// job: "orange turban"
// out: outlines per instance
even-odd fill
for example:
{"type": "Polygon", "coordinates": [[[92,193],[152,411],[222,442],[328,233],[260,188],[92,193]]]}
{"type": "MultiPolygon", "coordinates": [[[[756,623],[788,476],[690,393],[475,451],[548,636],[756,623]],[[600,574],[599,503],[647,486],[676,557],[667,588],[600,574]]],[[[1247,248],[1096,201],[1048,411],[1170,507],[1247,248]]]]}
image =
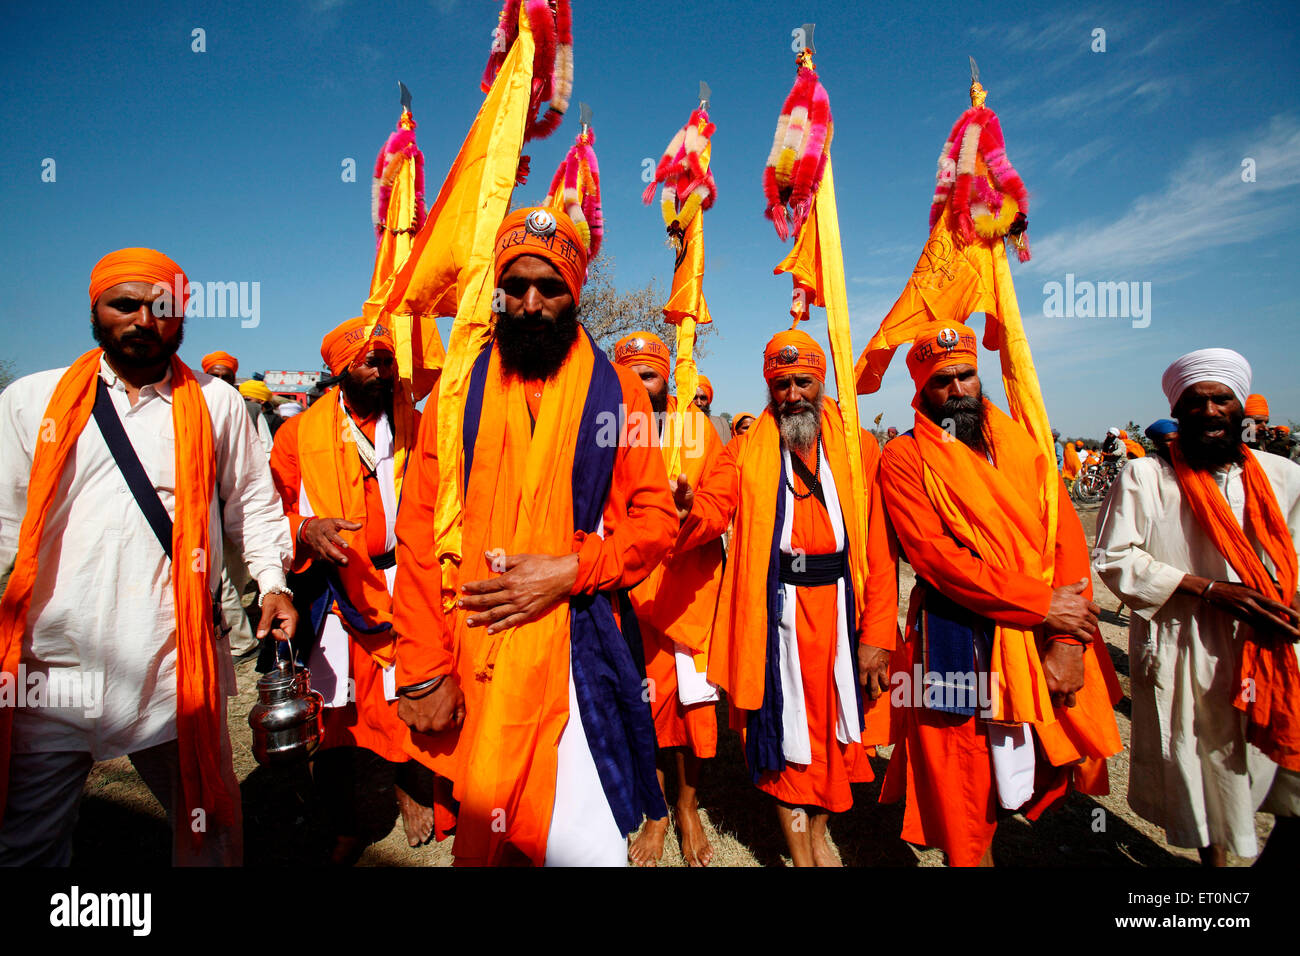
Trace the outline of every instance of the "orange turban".
{"type": "Polygon", "coordinates": [[[495,244],[495,278],[498,283],[509,264],[519,257],[530,255],[544,259],[552,265],[563,279],[577,305],[580,300],[580,294],[587,277],[588,254],[580,234],[570,218],[563,213],[540,207],[518,209],[506,217],[497,233],[495,244]]]}
{"type": "Polygon", "coordinates": [[[1259,394],[1252,394],[1247,397],[1244,407],[1245,415],[1253,419],[1266,420],[1269,418],[1269,409],[1265,397],[1259,394]]]}
{"type": "Polygon", "coordinates": [[[188,296],[188,280],[186,274],[172,259],[153,249],[133,247],[121,249],[103,256],[92,270],[89,287],[89,297],[93,306],[104,291],[118,284],[129,282],[144,282],[163,287],[170,291],[174,299],[180,298],[179,314],[183,315],[188,296]]]}
{"type": "Polygon", "coordinates": [[[931,323],[918,330],[906,357],[906,364],[916,387],[919,392],[938,369],[950,366],[965,364],[977,367],[977,341],[974,332],[962,323],[931,323]]]}
{"type": "Polygon", "coordinates": [[[767,345],[764,354],[764,377],[769,382],[776,377],[801,371],[810,372],[821,382],[825,383],[826,363],[824,352],[811,336],[797,328],[776,333],[767,345]]]}
{"type": "Polygon", "coordinates": [[[710,381],[707,377],[702,374],[698,376],[697,387],[697,391],[701,389],[705,392],[706,400],[706,404],[711,405],[714,398],[714,391],[710,381]]]}
{"type": "Polygon", "coordinates": [[[743,413],[733,418],[731,425],[731,432],[734,437],[740,434],[738,430],[743,423],[747,420],[753,421],[757,417],[750,413],[743,413]]]}
{"type": "Polygon", "coordinates": [[[203,357],[201,361],[202,370],[207,373],[214,367],[221,364],[229,369],[236,374],[238,370],[238,360],[233,356],[226,352],[218,350],[203,357]]]}
{"type": "Polygon", "coordinates": [[[381,348],[395,353],[393,333],[379,322],[368,332],[368,321],[362,316],[345,321],[324,336],[321,346],[321,354],[332,375],[338,375],[348,368],[360,357],[372,349],[381,348]]]}
{"type": "Polygon", "coordinates": [[[627,367],[638,365],[644,365],[653,369],[667,381],[670,376],[670,352],[660,338],[649,332],[634,332],[618,340],[614,347],[615,363],[627,367]]]}

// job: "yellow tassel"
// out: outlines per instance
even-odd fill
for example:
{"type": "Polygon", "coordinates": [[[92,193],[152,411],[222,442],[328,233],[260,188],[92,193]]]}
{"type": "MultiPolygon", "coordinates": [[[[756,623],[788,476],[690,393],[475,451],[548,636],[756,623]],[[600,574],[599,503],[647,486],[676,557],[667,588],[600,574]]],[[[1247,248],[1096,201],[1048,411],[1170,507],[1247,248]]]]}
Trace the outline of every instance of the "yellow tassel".
{"type": "Polygon", "coordinates": [[[1018,204],[1010,196],[1003,198],[1003,203],[999,214],[996,218],[992,214],[973,217],[974,229],[979,236],[988,239],[1005,236],[1013,222],[1019,210],[1018,204]]]}

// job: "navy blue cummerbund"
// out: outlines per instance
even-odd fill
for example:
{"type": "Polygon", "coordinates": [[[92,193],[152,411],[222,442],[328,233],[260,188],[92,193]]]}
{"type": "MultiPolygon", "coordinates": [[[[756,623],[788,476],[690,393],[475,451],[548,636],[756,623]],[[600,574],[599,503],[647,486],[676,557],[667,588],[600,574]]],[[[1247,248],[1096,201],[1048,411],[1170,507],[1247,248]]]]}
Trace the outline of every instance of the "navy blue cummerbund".
{"type": "Polygon", "coordinates": [[[844,576],[846,564],[846,552],[841,551],[825,554],[790,554],[783,552],[780,555],[779,579],[781,583],[807,587],[823,586],[834,583],[844,576]]]}

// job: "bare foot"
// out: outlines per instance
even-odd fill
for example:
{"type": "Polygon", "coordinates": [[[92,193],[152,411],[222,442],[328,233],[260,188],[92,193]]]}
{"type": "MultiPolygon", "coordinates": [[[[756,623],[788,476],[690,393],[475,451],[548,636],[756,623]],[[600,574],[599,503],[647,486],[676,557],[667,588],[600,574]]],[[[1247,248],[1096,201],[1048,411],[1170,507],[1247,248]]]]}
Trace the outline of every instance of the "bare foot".
{"type": "Polygon", "coordinates": [[[711,864],[714,854],[699,816],[698,808],[684,809],[678,806],[676,816],[679,832],[680,846],[683,858],[688,866],[704,867],[711,864]]]}
{"type": "Polygon", "coordinates": [[[633,865],[656,867],[663,854],[665,838],[668,826],[668,817],[657,820],[647,820],[638,836],[631,841],[628,854],[629,860],[633,865]]]}
{"type": "Polygon", "coordinates": [[[412,847],[417,847],[427,842],[433,834],[434,826],[434,813],[432,808],[420,804],[399,787],[394,787],[408,843],[412,847]]]}
{"type": "Polygon", "coordinates": [[[838,855],[830,844],[829,835],[825,833],[821,839],[812,839],[812,846],[813,855],[815,867],[842,867],[843,865],[838,855]]]}

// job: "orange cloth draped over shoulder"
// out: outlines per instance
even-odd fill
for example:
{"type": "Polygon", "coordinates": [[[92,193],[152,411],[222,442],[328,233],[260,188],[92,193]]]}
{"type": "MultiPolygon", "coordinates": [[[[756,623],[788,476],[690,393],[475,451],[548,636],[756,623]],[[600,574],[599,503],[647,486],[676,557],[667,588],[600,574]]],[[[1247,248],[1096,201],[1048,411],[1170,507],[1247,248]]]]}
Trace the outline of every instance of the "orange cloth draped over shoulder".
{"type": "MultiPolygon", "coordinates": [[[[1177,481],[1200,527],[1246,585],[1273,600],[1289,606],[1297,590],[1297,556],[1292,537],[1269,481],[1253,450],[1243,447],[1244,527],[1239,524],[1211,472],[1189,468],[1176,440],[1170,446],[1177,481]],[[1276,583],[1250,543],[1252,538],[1261,544],[1277,572],[1276,583]]],[[[1233,704],[1247,715],[1247,738],[1277,764],[1291,771],[1300,771],[1300,670],[1294,649],[1289,642],[1261,642],[1250,628],[1242,627],[1239,692],[1233,704]]]]}
{"type": "Polygon", "coordinates": [[[1125,446],[1128,457],[1133,458],[1140,458],[1145,457],[1146,453],[1145,448],[1140,443],[1133,439],[1129,438],[1122,439],[1125,446]]]}
{"type": "MultiPolygon", "coordinates": [[[[504,373],[497,350],[491,354],[485,381],[483,406],[465,500],[460,581],[487,580],[494,575],[487,552],[561,554],[577,551],[580,569],[573,593],[589,593],[639,580],[663,557],[674,518],[654,431],[640,448],[620,445],[618,454],[635,463],[643,484],[620,487],[618,460],[610,500],[654,494],[658,508],[640,508],[614,527],[607,504],[605,538],[574,531],[572,470],[582,413],[596,358],[586,336],[580,333],[558,373],[540,386],[540,399],[529,405],[538,385],[504,373]],[[607,550],[630,548],[613,561],[607,550]]],[[[558,744],[567,722],[577,716],[569,714],[569,602],[563,600],[530,622],[492,635],[484,627],[468,628],[465,610],[454,610],[449,623],[466,715],[452,759],[451,775],[460,805],[455,853],[458,864],[495,865],[514,853],[543,865],[555,796],[558,744]]],[[[648,419],[650,408],[643,385],[626,370],[618,369],[630,418],[638,411],[648,419]]]]}
{"type": "MultiPolygon", "coordinates": [[[[1091,597],[1087,543],[1077,516],[1071,507],[1058,510],[1051,584],[1042,573],[1048,536],[1044,483],[1055,479],[1055,466],[1017,423],[986,402],[993,464],[956,440],[918,410],[913,436],[901,436],[885,448],[881,471],[883,494],[901,549],[919,578],[911,603],[913,619],[928,583],[965,608],[996,622],[991,667],[995,712],[1000,721],[1032,723],[1048,763],[1058,771],[1040,773],[1034,796],[1022,811],[1033,820],[1071,785],[1090,795],[1109,792],[1106,758],[1122,749],[1112,708],[1123,695],[1099,636],[1083,648],[1084,682],[1073,708],[1053,708],[1041,663],[1041,628],[1054,588],[1089,578],[1085,595],[1091,597]]],[[[897,724],[898,744],[880,796],[884,803],[906,796],[903,839],[944,849],[952,866],[975,866],[991,842],[998,818],[989,751],[983,721],[904,705],[897,724]],[[959,792],[942,786],[954,773],[966,782],[959,792]]],[[[914,638],[901,650],[893,665],[910,673],[919,652],[914,638]]]]}
{"type": "Polygon", "coordinates": [[[1063,454],[1063,467],[1062,474],[1065,479],[1073,479],[1077,477],[1081,467],[1080,459],[1073,442],[1070,442],[1066,444],[1063,454]]]}
{"type": "MultiPolygon", "coordinates": [[[[184,806],[203,810],[214,820],[230,826],[236,812],[222,781],[220,736],[226,700],[220,689],[217,655],[212,629],[212,596],[208,589],[206,563],[193,561],[191,555],[210,553],[209,520],[216,473],[211,418],[199,385],[190,369],[174,356],[171,361],[176,488],[171,553],[181,559],[170,565],[175,608],[177,643],[177,735],[184,806]]],[[[16,676],[36,577],[41,535],[62,474],[92,413],[103,352],[97,347],[78,358],[60,378],[43,417],[55,424],[54,440],[37,442],[30,477],[26,512],[20,529],[17,557],[0,605],[0,654],[5,675],[16,676]]],[[[13,709],[0,707],[0,816],[4,807],[7,790],[13,709]]],[[[152,276],[118,272],[100,282],[98,292],[124,281],[154,281],[152,276]]],[[[91,279],[92,302],[97,297],[95,280],[91,279]]],[[[203,834],[193,834],[197,845],[203,834]]]]}

